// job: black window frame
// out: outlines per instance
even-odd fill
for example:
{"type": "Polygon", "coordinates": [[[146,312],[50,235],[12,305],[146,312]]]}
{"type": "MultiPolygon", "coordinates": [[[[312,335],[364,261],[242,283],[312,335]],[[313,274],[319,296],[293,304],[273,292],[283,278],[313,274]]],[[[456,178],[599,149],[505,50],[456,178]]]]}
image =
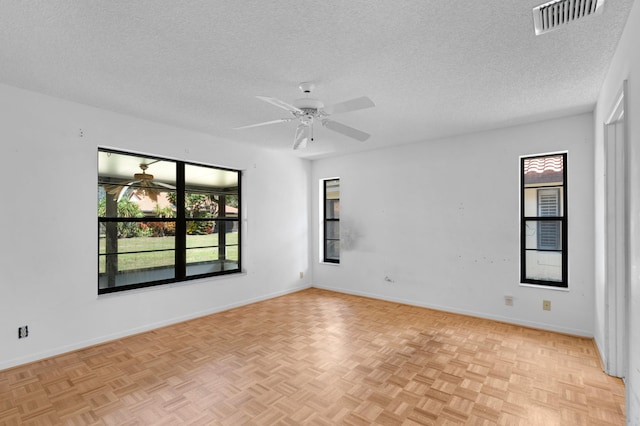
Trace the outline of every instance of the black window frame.
{"type": "MultiPolygon", "coordinates": [[[[337,216],[328,217],[329,203],[334,203],[336,199],[327,199],[327,192],[328,184],[334,182],[338,182],[338,188],[340,184],[340,178],[323,179],[323,262],[338,264],[340,263],[340,243],[339,230],[338,233],[338,238],[330,238],[328,230],[330,226],[333,227],[338,226],[338,231],[340,222],[339,213],[339,206],[337,216]],[[328,247],[330,243],[337,244],[338,248],[338,256],[329,256],[328,251],[328,247]]],[[[340,203],[340,194],[337,200],[340,203]]]]}
{"type": "MultiPolygon", "coordinates": [[[[169,218],[155,217],[116,217],[98,216],[98,229],[101,223],[118,222],[142,223],[147,222],[175,222],[175,260],[173,266],[175,270],[175,277],[170,279],[164,279],[117,286],[100,288],[100,283],[98,279],[98,294],[105,294],[142,288],[190,281],[203,278],[242,273],[242,228],[240,218],[240,214],[242,207],[242,182],[243,172],[239,170],[174,159],[160,157],[155,155],[142,154],[105,148],[98,148],[98,152],[112,153],[165,161],[175,163],[176,167],[176,217],[169,218]],[[218,216],[214,218],[194,218],[186,217],[185,200],[186,189],[185,174],[185,169],[187,165],[237,173],[237,216],[218,216]],[[237,222],[237,245],[237,252],[238,260],[235,268],[212,272],[189,275],[187,273],[187,224],[193,221],[210,221],[225,225],[223,229],[227,229],[227,223],[237,222]]],[[[100,249],[98,243],[98,262],[100,262],[100,249]]],[[[100,186],[100,176],[98,176],[98,186],[100,186]]],[[[100,270],[98,266],[98,278],[100,277],[100,270]]]]}
{"type": "MultiPolygon", "coordinates": [[[[524,156],[520,157],[520,202],[521,220],[520,225],[521,255],[521,274],[520,283],[560,288],[568,288],[568,207],[567,152],[554,153],[524,156]],[[562,156],[562,185],[537,184],[527,185],[525,181],[525,161],[532,159],[562,156]],[[561,252],[561,280],[557,281],[527,278],[526,252],[532,250],[543,252],[561,252]],[[556,216],[542,216],[537,205],[537,216],[525,216],[525,189],[537,189],[536,199],[540,196],[540,190],[557,188],[560,194],[560,203],[562,207],[556,216]],[[527,249],[526,245],[527,235],[527,222],[534,222],[538,225],[555,223],[559,223],[560,233],[560,247],[537,247],[533,249],[527,249]]],[[[539,235],[535,238],[539,242],[539,235]]],[[[539,226],[535,226],[537,231],[539,226]]]]}

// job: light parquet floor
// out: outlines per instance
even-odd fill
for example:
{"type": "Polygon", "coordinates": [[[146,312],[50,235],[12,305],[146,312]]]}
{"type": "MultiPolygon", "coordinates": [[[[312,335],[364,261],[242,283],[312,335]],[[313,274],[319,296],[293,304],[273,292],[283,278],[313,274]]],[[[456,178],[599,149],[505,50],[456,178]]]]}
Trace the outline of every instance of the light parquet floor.
{"type": "Polygon", "coordinates": [[[621,380],[604,375],[592,340],[426,309],[313,289],[307,290],[92,347],[0,372],[0,425],[172,425],[195,424],[230,425],[371,425],[624,425],[624,386],[621,380]]]}

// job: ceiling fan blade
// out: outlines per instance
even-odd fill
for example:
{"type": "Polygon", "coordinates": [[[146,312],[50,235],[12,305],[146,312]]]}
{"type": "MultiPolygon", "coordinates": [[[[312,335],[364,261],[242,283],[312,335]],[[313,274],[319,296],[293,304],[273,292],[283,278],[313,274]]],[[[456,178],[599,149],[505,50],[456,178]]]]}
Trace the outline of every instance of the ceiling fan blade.
{"type": "Polygon", "coordinates": [[[288,111],[291,112],[303,113],[304,112],[300,109],[276,98],[257,96],[256,97],[256,98],[288,111]]]}
{"type": "Polygon", "coordinates": [[[293,146],[294,150],[306,148],[309,140],[310,126],[304,124],[300,124],[296,129],[293,146]]]}
{"type": "Polygon", "coordinates": [[[175,190],[176,188],[175,186],[161,182],[155,181],[152,183],[158,187],[159,187],[171,190],[175,190]]]}
{"type": "Polygon", "coordinates": [[[238,127],[234,128],[234,130],[237,130],[250,128],[262,126],[279,123],[286,122],[290,121],[294,119],[294,117],[290,117],[292,118],[287,118],[274,120],[266,122],[263,122],[255,124],[238,127]]]}
{"type": "Polygon", "coordinates": [[[108,194],[112,195],[114,200],[117,200],[119,195],[122,191],[122,189],[127,185],[125,184],[108,184],[104,185],[105,190],[108,194]]]}
{"type": "Polygon", "coordinates": [[[330,120],[323,120],[322,123],[325,127],[349,137],[356,139],[360,141],[366,141],[370,136],[370,134],[356,129],[338,122],[330,120]]]}
{"type": "Polygon", "coordinates": [[[353,99],[335,104],[324,108],[325,111],[329,114],[338,114],[358,110],[373,107],[376,105],[370,98],[364,96],[362,97],[353,99]]]}

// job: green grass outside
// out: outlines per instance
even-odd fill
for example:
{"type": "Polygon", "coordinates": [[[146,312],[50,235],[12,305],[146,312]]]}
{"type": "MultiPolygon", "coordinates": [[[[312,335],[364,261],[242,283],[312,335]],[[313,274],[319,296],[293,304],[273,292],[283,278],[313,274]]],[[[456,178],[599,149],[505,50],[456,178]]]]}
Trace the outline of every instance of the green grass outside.
{"type": "MultiPolygon", "coordinates": [[[[175,257],[175,241],[174,237],[135,237],[118,239],[118,252],[151,251],[147,253],[118,254],[118,270],[121,271],[159,267],[174,265],[175,257]]],[[[187,235],[187,264],[218,260],[218,248],[213,246],[218,246],[218,235],[214,233],[206,235],[187,235]],[[205,248],[195,248],[205,246],[205,248]]],[[[226,260],[238,261],[238,233],[231,232],[226,234],[226,260]]],[[[106,241],[102,236],[99,240],[99,254],[105,254],[106,241]]],[[[99,256],[99,273],[105,273],[105,256],[99,256]]]]}

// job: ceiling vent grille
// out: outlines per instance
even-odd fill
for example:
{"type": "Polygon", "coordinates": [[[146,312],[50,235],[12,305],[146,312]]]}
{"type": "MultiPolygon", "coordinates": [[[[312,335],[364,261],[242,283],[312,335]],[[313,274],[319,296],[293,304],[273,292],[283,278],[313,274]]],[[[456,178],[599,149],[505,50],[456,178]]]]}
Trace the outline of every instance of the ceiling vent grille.
{"type": "Polygon", "coordinates": [[[599,13],[605,0],[554,0],[534,8],[533,11],[535,30],[536,36],[553,30],[564,24],[592,15],[599,13]]]}

